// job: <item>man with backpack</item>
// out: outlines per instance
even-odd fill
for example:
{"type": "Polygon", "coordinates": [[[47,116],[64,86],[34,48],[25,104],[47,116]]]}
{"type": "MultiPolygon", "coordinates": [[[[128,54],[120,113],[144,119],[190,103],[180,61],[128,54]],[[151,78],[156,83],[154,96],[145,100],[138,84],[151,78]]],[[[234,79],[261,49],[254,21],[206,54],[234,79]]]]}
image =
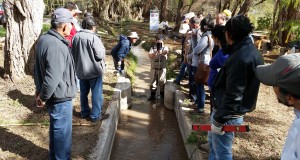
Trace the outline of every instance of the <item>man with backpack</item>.
{"type": "Polygon", "coordinates": [[[135,32],[131,32],[129,36],[126,37],[125,35],[120,35],[119,41],[117,45],[112,49],[111,54],[113,58],[114,62],[115,69],[117,70],[117,74],[119,74],[123,73],[124,67],[125,67],[124,62],[125,57],[127,56],[130,51],[132,42],[133,43],[137,43],[136,42],[138,38],[138,34],[135,32]]]}

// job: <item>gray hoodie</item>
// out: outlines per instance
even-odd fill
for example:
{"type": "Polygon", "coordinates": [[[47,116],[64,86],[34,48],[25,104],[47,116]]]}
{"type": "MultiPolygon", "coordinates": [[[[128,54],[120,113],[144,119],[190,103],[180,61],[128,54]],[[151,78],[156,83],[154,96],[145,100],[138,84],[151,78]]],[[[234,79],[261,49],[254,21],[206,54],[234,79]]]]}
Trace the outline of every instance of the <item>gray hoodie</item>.
{"type": "Polygon", "coordinates": [[[36,58],[34,72],[34,77],[36,88],[36,90],[39,94],[41,99],[47,103],[60,102],[71,100],[74,98],[77,92],[76,84],[73,58],[68,46],[68,41],[57,32],[54,30],[49,30],[48,32],[40,37],[37,43],[36,52],[36,58]]]}
{"type": "Polygon", "coordinates": [[[74,58],[77,77],[80,79],[90,79],[101,76],[104,74],[105,68],[105,48],[100,38],[90,30],[83,29],[75,34],[72,41],[72,53],[74,58]]]}

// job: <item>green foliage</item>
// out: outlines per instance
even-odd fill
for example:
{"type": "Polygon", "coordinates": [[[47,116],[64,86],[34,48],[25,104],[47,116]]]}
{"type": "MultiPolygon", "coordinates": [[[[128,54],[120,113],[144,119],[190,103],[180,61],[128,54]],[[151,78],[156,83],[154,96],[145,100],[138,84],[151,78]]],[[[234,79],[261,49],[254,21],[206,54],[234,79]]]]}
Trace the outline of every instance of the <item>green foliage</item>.
{"type": "Polygon", "coordinates": [[[283,30],[289,30],[288,35],[288,37],[291,37],[286,40],[286,41],[290,40],[292,41],[296,41],[300,39],[300,20],[294,20],[292,21],[288,21],[284,22],[283,26],[283,30]]]}
{"type": "Polygon", "coordinates": [[[1,24],[0,29],[0,37],[5,37],[6,31],[6,30],[1,24]]]}
{"type": "Polygon", "coordinates": [[[43,24],[42,33],[44,33],[48,31],[50,29],[51,25],[49,24],[43,24]]]}
{"type": "Polygon", "coordinates": [[[266,30],[270,29],[271,25],[271,19],[272,21],[271,14],[265,14],[267,15],[263,17],[259,17],[257,21],[257,26],[258,24],[257,29],[260,30],[266,30]]]}
{"type": "Polygon", "coordinates": [[[168,79],[175,78],[177,74],[176,73],[174,68],[173,68],[176,61],[177,57],[176,55],[169,52],[168,60],[167,65],[167,69],[166,78],[168,79]]]}
{"type": "Polygon", "coordinates": [[[127,58],[129,62],[129,65],[127,69],[126,70],[126,74],[130,80],[132,84],[133,82],[134,84],[135,76],[135,71],[137,66],[138,60],[138,59],[131,51],[127,56],[126,60],[127,58]]]}
{"type": "Polygon", "coordinates": [[[149,52],[151,47],[153,47],[155,44],[155,38],[143,37],[143,40],[146,42],[142,43],[142,48],[149,52]]]}
{"type": "Polygon", "coordinates": [[[198,136],[197,138],[198,134],[198,133],[193,131],[192,133],[191,131],[191,133],[188,137],[186,141],[187,144],[197,144],[198,142],[198,136]]]}
{"type": "Polygon", "coordinates": [[[195,145],[199,143],[202,144],[207,143],[207,132],[198,132],[192,131],[190,135],[188,137],[186,141],[186,145],[187,144],[195,145]]]}

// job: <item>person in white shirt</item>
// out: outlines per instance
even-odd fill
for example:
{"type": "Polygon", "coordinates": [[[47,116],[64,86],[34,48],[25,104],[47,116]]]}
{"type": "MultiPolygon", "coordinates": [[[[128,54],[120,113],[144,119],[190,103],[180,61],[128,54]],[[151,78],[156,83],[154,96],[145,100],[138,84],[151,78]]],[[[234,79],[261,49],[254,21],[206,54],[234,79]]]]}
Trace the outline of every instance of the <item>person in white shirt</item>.
{"type": "Polygon", "coordinates": [[[155,100],[155,97],[156,93],[158,87],[160,91],[160,96],[162,100],[164,97],[164,88],[166,81],[166,75],[167,55],[169,51],[169,50],[167,46],[165,46],[163,41],[164,37],[162,35],[158,35],[157,37],[156,35],[156,45],[151,48],[149,54],[148,52],[148,56],[151,62],[151,68],[150,73],[151,81],[150,88],[151,94],[147,101],[150,101],[155,100]]]}
{"type": "Polygon", "coordinates": [[[273,86],[276,95],[279,102],[289,107],[294,107],[295,118],[288,132],[287,138],[281,156],[281,160],[300,160],[300,90],[296,86],[300,86],[300,56],[299,52],[294,54],[290,54],[279,57],[273,64],[265,65],[261,65],[257,67],[256,75],[259,80],[266,85],[273,86]]]}

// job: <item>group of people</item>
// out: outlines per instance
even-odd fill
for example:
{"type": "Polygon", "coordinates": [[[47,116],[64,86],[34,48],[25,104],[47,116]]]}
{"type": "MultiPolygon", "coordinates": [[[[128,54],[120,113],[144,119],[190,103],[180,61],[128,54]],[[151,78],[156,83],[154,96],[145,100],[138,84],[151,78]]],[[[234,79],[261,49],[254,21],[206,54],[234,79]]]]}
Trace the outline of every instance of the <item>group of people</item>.
{"type": "MultiPolygon", "coordinates": [[[[300,92],[293,87],[299,85],[300,57],[298,53],[280,57],[273,65],[263,65],[263,58],[254,45],[249,35],[254,29],[248,17],[241,15],[230,17],[230,13],[227,9],[214,19],[210,16],[204,17],[197,17],[192,12],[185,15],[180,32],[183,36],[182,47],[182,63],[180,69],[180,73],[174,82],[179,84],[187,67],[189,78],[189,97],[195,101],[198,113],[204,113],[205,93],[204,84],[195,82],[194,78],[199,64],[203,63],[210,66],[210,74],[207,82],[211,95],[211,132],[207,133],[210,148],[209,159],[232,159],[232,144],[235,133],[222,131],[223,125],[239,125],[243,123],[243,118],[246,113],[255,110],[260,82],[273,86],[279,101],[288,106],[293,106],[297,117],[292,126],[282,155],[282,159],[298,159],[300,154],[299,144],[299,102],[300,92]]],[[[102,114],[103,99],[102,90],[103,77],[105,70],[105,48],[100,38],[95,34],[97,23],[91,14],[85,14],[80,26],[75,20],[76,14],[81,13],[76,4],[72,2],[67,2],[64,8],[59,8],[54,11],[51,21],[51,29],[39,38],[36,49],[36,58],[34,72],[34,77],[36,88],[35,96],[38,107],[47,107],[50,118],[49,140],[50,159],[71,159],[72,129],[72,115],[73,109],[72,100],[80,88],[81,117],[94,122],[108,118],[109,114],[102,114]],[[92,91],[92,106],[90,109],[87,95],[92,91]],[[79,86],[76,85],[79,80],[79,86]]],[[[163,42],[164,36],[157,36],[155,45],[150,50],[148,56],[151,60],[151,94],[148,100],[154,100],[158,86],[162,99],[164,96],[164,85],[166,81],[166,67],[168,48],[163,42]]],[[[119,42],[111,51],[117,72],[122,74],[124,69],[124,59],[131,49],[131,44],[137,42],[138,36],[136,32],[131,32],[129,36],[120,36],[119,42]]]]}
{"type": "Polygon", "coordinates": [[[49,137],[49,159],[71,159],[72,129],[72,121],[73,107],[72,100],[80,88],[80,95],[81,117],[93,122],[100,121],[108,118],[110,115],[102,113],[103,95],[102,96],[103,88],[102,90],[103,77],[105,70],[105,48],[100,38],[95,33],[97,24],[91,13],[85,13],[80,26],[76,18],[77,14],[82,13],[78,8],[76,4],[72,2],[67,2],[64,7],[56,9],[53,13],[51,21],[51,29],[40,37],[37,43],[36,50],[36,57],[34,71],[34,78],[36,89],[35,95],[37,107],[47,107],[50,118],[49,137]],[[88,100],[88,95],[91,90],[92,96],[92,107],[90,108],[88,100]]]}
{"type": "Polygon", "coordinates": [[[222,129],[224,125],[239,125],[243,123],[243,118],[246,113],[255,110],[259,90],[260,82],[273,86],[278,99],[283,104],[294,107],[296,118],[289,132],[287,140],[282,153],[282,159],[300,159],[299,118],[300,114],[299,107],[299,98],[300,94],[298,89],[291,87],[300,84],[300,58],[300,54],[293,54],[280,57],[273,65],[263,65],[263,60],[262,56],[254,45],[252,37],[250,36],[254,28],[248,17],[241,15],[231,17],[231,11],[225,10],[213,19],[210,15],[202,19],[195,16],[192,12],[185,15],[179,31],[182,35],[182,62],[179,73],[173,83],[180,85],[181,80],[187,70],[189,78],[189,95],[190,99],[194,100],[197,107],[197,112],[204,113],[205,94],[204,85],[208,85],[210,92],[211,115],[210,119],[211,125],[211,130],[208,134],[209,152],[209,159],[212,160],[224,159],[228,160],[232,159],[232,147],[234,136],[234,132],[224,132],[222,129]],[[209,75],[207,83],[203,83],[195,82],[194,78],[200,62],[209,65],[210,69],[209,75]]]}

